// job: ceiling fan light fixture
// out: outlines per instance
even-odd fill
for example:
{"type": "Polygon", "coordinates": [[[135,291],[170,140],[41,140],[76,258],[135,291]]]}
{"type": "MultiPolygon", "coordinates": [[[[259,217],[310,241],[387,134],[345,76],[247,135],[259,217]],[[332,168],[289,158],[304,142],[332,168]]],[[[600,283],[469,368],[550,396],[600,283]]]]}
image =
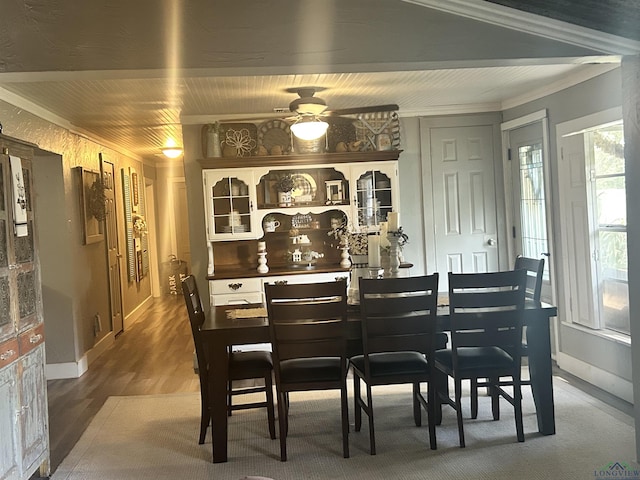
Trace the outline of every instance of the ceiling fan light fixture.
{"type": "Polygon", "coordinates": [[[310,118],[308,119],[302,119],[294,124],[290,127],[293,134],[298,138],[304,140],[315,140],[323,136],[326,132],[328,128],[328,123],[314,118],[310,118]]]}

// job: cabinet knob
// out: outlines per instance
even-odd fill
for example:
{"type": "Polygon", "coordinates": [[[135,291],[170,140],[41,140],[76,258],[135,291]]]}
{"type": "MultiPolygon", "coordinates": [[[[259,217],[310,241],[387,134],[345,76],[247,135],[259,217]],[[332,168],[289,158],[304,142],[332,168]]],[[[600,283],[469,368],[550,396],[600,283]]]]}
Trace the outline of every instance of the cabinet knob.
{"type": "Polygon", "coordinates": [[[42,334],[35,334],[37,335],[33,335],[29,338],[29,342],[32,344],[38,343],[42,338],[42,334]]]}

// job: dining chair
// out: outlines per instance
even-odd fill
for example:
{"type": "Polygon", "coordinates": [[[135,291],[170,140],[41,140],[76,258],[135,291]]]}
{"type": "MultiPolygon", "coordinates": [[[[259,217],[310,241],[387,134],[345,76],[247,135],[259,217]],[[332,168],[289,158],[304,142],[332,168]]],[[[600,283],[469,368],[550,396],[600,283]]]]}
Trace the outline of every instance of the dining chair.
{"type": "Polygon", "coordinates": [[[349,457],[348,431],[349,427],[347,397],[347,338],[346,334],[347,318],[347,292],[345,279],[332,282],[305,284],[265,284],[265,291],[270,332],[273,349],[274,368],[277,397],[281,460],[287,461],[287,444],[289,404],[289,393],[299,391],[339,389],[341,394],[341,413],[343,449],[344,459],[349,457]]]}
{"type": "Polygon", "coordinates": [[[465,447],[461,398],[462,394],[462,380],[475,380],[479,386],[488,386],[491,398],[493,420],[499,420],[499,401],[502,396],[514,407],[517,438],[520,443],[524,441],[522,414],[521,370],[522,327],[525,295],[526,273],[523,269],[505,272],[462,274],[449,273],[449,297],[451,348],[435,351],[435,367],[454,379],[454,400],[447,391],[438,391],[441,400],[455,409],[457,418],[460,447],[465,447]],[[500,385],[500,377],[510,377],[514,388],[511,394],[500,385]]]}
{"type": "MultiPolygon", "coordinates": [[[[268,426],[271,439],[276,439],[272,376],[273,370],[273,364],[270,351],[250,351],[248,352],[230,352],[228,374],[229,381],[227,389],[228,405],[228,411],[255,408],[266,408],[267,412],[268,426]],[[231,400],[232,396],[265,392],[265,401],[236,404],[232,404],[231,400]],[[233,381],[263,379],[264,386],[233,389],[233,381]]],[[[189,275],[182,280],[182,289],[189,317],[196,352],[201,398],[201,420],[199,444],[204,444],[206,432],[211,420],[208,380],[211,369],[216,368],[207,361],[207,356],[202,337],[201,328],[205,319],[205,315],[195,279],[193,275],[189,275]]]]}
{"type": "MultiPolygon", "coordinates": [[[[526,271],[526,275],[525,298],[533,302],[537,305],[540,305],[541,292],[545,261],[543,257],[538,259],[518,255],[515,261],[514,270],[522,269],[526,271]]],[[[472,379],[471,384],[471,418],[477,418],[478,404],[478,387],[476,379],[472,379]]],[[[526,339],[526,325],[523,329],[522,358],[527,357],[528,353],[528,349],[526,339]]],[[[531,385],[530,379],[521,379],[521,385],[531,385]]],[[[507,386],[511,385],[511,381],[501,381],[501,386],[507,386]]]]}
{"type": "Polygon", "coordinates": [[[370,454],[376,455],[372,387],[381,385],[412,384],[413,411],[415,426],[421,426],[421,406],[427,413],[430,445],[431,449],[436,450],[436,387],[430,383],[434,378],[433,357],[436,345],[438,275],[376,279],[360,279],[360,305],[363,354],[350,358],[354,376],[355,430],[360,432],[363,411],[367,414],[369,422],[370,454]],[[422,382],[428,382],[427,399],[421,393],[422,382]],[[366,402],[361,393],[361,381],[366,384],[366,402]]]}

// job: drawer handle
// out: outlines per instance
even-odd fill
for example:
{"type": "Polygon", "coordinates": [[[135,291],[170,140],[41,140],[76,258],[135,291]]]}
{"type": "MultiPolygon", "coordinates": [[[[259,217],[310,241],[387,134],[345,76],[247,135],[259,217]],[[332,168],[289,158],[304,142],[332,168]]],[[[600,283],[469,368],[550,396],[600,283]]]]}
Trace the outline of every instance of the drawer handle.
{"type": "Polygon", "coordinates": [[[232,290],[236,291],[241,288],[243,284],[241,283],[231,283],[227,286],[232,290]]]}
{"type": "Polygon", "coordinates": [[[32,344],[35,344],[39,342],[42,338],[42,334],[35,334],[37,335],[33,335],[29,338],[29,342],[32,344]]]}
{"type": "Polygon", "coordinates": [[[278,280],[273,282],[275,283],[273,284],[278,285],[286,285],[288,284],[288,280],[278,280]]]}
{"type": "Polygon", "coordinates": [[[347,281],[348,277],[344,276],[337,276],[339,277],[335,277],[335,281],[347,281]]]}
{"type": "Polygon", "coordinates": [[[16,352],[12,349],[0,354],[0,361],[4,361],[10,358],[15,355],[16,352]]]}

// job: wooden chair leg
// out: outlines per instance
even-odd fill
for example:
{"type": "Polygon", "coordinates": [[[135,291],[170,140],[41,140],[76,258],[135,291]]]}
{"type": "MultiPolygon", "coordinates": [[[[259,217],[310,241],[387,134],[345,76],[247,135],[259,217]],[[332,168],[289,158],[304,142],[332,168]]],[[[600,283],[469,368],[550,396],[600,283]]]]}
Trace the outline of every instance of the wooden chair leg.
{"type": "Polygon", "coordinates": [[[416,426],[419,427],[421,426],[421,405],[418,397],[420,394],[420,383],[413,383],[413,407],[414,421],[416,426]]]}
{"type": "Polygon", "coordinates": [[[455,378],[455,406],[458,426],[460,447],[463,448],[465,447],[464,431],[463,427],[462,406],[461,400],[462,392],[462,382],[460,378],[455,378]]]}
{"type": "Polygon", "coordinates": [[[270,436],[271,440],[276,438],[275,425],[274,404],[273,391],[273,386],[271,372],[266,373],[264,378],[267,409],[268,424],[270,436]]]}
{"type": "Polygon", "coordinates": [[[517,438],[520,443],[525,441],[524,435],[522,407],[522,395],[521,386],[518,382],[518,385],[514,380],[514,404],[517,438]]]}
{"type": "Polygon", "coordinates": [[[433,451],[437,449],[436,432],[436,412],[438,407],[437,404],[438,403],[436,399],[438,396],[436,392],[436,388],[429,382],[428,386],[427,399],[427,416],[429,432],[430,443],[430,447],[433,451]]]}
{"type": "Polygon", "coordinates": [[[498,389],[499,378],[489,378],[490,386],[490,392],[492,405],[492,409],[493,419],[497,421],[500,417],[500,395],[498,389]]]}
{"type": "Polygon", "coordinates": [[[349,428],[348,405],[348,398],[347,391],[346,380],[345,380],[341,389],[341,412],[342,426],[343,448],[343,458],[349,458],[350,454],[349,449],[349,428]]]}
{"type": "Polygon", "coordinates": [[[286,392],[278,392],[278,419],[279,427],[280,445],[280,449],[281,461],[283,462],[287,461],[286,441],[287,433],[287,419],[286,392]]]}
{"type": "Polygon", "coordinates": [[[370,450],[370,455],[376,455],[375,434],[374,423],[374,419],[372,399],[372,387],[368,384],[366,385],[367,393],[367,407],[364,411],[367,413],[369,422],[370,450]]]}
{"type": "Polygon", "coordinates": [[[476,420],[478,413],[478,378],[472,378],[471,381],[470,391],[471,409],[471,418],[476,420]]]}
{"type": "Polygon", "coordinates": [[[232,416],[232,382],[230,379],[227,384],[227,412],[228,416],[232,416]]]}
{"type": "Polygon", "coordinates": [[[208,404],[204,396],[201,395],[201,420],[199,440],[198,444],[204,444],[207,430],[211,420],[211,416],[208,404]]]}
{"type": "Polygon", "coordinates": [[[355,427],[355,431],[358,432],[361,430],[362,417],[361,402],[361,389],[360,380],[359,376],[354,373],[353,377],[354,391],[354,407],[355,427]]]}

